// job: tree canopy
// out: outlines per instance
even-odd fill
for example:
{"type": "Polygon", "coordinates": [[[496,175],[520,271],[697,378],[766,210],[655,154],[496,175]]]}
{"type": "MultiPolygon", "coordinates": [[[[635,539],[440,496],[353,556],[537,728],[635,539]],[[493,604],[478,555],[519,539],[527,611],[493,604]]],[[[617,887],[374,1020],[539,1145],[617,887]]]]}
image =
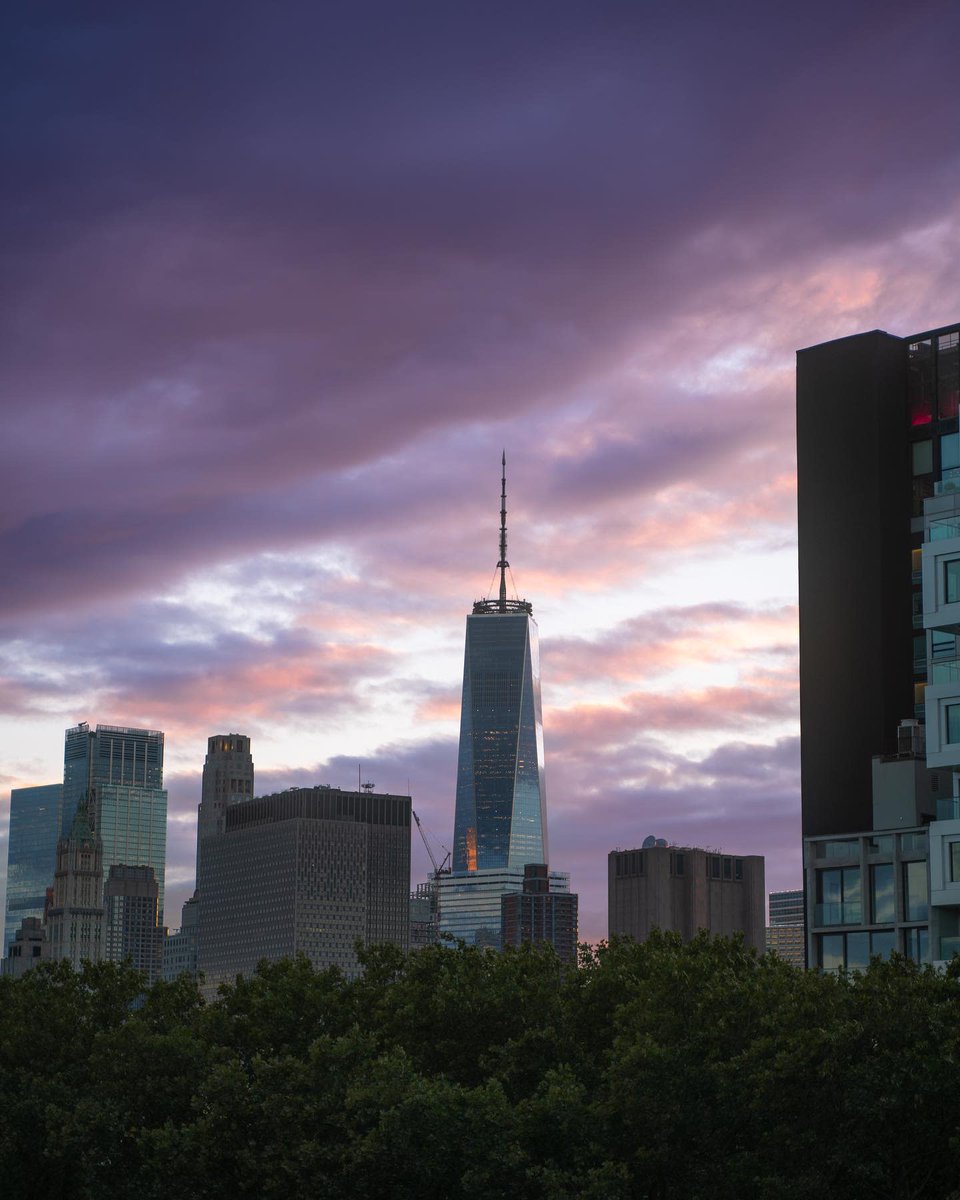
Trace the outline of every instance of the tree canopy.
{"type": "Polygon", "coordinates": [[[20,979],[0,978],[0,1175],[6,1200],[121,1197],[205,1200],[261,1198],[444,1200],[679,1200],[960,1198],[960,1107],[957,1102],[960,984],[953,970],[942,975],[897,957],[852,977],[804,972],[731,940],[656,934],[641,944],[620,940],[583,954],[579,971],[564,967],[548,949],[493,951],[435,945],[406,955],[391,947],[366,948],[359,979],[313,969],[304,957],[265,965],[205,1004],[188,978],[144,990],[136,973],[109,965],[43,964],[20,979]]]}

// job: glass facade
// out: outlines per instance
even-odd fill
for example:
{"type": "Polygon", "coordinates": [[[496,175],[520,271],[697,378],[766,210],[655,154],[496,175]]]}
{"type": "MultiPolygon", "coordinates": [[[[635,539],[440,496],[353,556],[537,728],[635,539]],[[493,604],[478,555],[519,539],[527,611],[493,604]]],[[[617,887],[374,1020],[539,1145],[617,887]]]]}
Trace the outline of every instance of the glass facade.
{"type": "Polygon", "coordinates": [[[23,920],[28,917],[43,917],[46,889],[52,885],[56,862],[59,814],[62,792],[60,783],[11,790],[9,837],[7,852],[7,881],[3,952],[5,956],[23,920]]]}
{"type": "Polygon", "coordinates": [[[97,832],[103,844],[103,858],[105,873],[114,865],[152,866],[158,889],[159,924],[163,925],[166,840],[167,794],[164,789],[104,784],[96,788],[97,832]]]}
{"type": "Polygon", "coordinates": [[[904,919],[908,921],[922,921],[928,918],[928,896],[927,865],[926,861],[903,862],[904,919]]]}
{"type": "MultiPolygon", "coordinates": [[[[548,862],[538,636],[536,624],[529,611],[482,611],[467,617],[458,768],[453,863],[455,873],[508,868],[522,869],[526,863],[548,862]]],[[[494,928],[499,929],[499,910],[494,928]]]]}
{"type": "Polygon", "coordinates": [[[893,924],[896,918],[895,913],[894,869],[892,863],[874,864],[870,868],[871,904],[871,921],[877,924],[893,924]]]}
{"type": "Polygon", "coordinates": [[[70,831],[79,801],[83,795],[100,784],[114,784],[158,789],[162,788],[164,737],[163,732],[144,729],[98,725],[93,732],[86,722],[65,731],[63,800],[60,827],[61,836],[66,836],[70,831]]]}
{"type": "MultiPolygon", "coordinates": [[[[491,869],[449,874],[440,877],[439,886],[440,931],[464,942],[469,945],[488,946],[499,949],[501,938],[501,899],[505,894],[523,892],[524,870],[522,866],[518,868],[491,869]]],[[[569,893],[569,874],[550,871],[550,893],[569,893]]]]}

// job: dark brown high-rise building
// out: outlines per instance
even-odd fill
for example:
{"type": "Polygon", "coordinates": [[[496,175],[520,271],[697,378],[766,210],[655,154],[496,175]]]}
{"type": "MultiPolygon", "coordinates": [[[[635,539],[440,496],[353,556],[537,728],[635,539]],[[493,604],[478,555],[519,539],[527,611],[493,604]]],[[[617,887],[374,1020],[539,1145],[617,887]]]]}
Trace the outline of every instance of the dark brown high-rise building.
{"type": "Polygon", "coordinates": [[[872,828],[871,759],[897,753],[897,725],[905,719],[923,720],[927,662],[921,583],[924,499],[934,496],[935,483],[960,467],[958,428],[958,329],[952,326],[902,338],[877,330],[800,350],[797,356],[797,400],[802,818],[804,836],[826,836],[872,828]]]}
{"type": "Polygon", "coordinates": [[[562,961],[572,964],[577,962],[578,894],[550,890],[550,871],[546,864],[527,864],[524,868],[522,891],[503,894],[501,901],[501,945],[505,947],[527,944],[553,946],[562,961]]]}

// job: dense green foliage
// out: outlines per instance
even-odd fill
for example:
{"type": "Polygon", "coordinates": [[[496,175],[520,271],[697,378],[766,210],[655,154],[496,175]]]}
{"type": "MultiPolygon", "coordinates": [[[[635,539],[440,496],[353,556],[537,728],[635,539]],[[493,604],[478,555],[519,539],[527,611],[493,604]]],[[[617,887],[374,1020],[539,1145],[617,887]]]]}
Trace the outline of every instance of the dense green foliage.
{"type": "Polygon", "coordinates": [[[797,971],[773,957],[758,957],[737,941],[699,939],[687,945],[666,935],[602,947],[575,971],[564,971],[548,951],[492,952],[434,946],[406,957],[389,947],[365,951],[363,977],[348,983],[334,971],[315,972],[304,959],[273,964],[204,1005],[190,983],[158,984],[132,1009],[141,986],[133,973],[100,964],[75,975],[63,964],[39,967],[20,980],[0,979],[0,1178],[5,1199],[73,1197],[204,1198],[345,1198],[565,1200],[621,1198],[943,1198],[960,1196],[960,1111],[958,1077],[960,982],[899,959],[851,979],[797,971]]]}

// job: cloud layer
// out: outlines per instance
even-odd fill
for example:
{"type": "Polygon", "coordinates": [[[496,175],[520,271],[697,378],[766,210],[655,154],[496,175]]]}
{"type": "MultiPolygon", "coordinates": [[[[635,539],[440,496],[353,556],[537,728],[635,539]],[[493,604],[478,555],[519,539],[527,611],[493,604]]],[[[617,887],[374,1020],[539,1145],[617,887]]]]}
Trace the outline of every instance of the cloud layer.
{"type": "Polygon", "coordinates": [[[12,16],[4,54],[6,303],[0,315],[1,468],[7,501],[0,512],[0,697],[4,787],[57,778],[63,727],[80,719],[165,728],[172,804],[171,871],[186,891],[192,858],[190,827],[206,736],[228,727],[252,734],[261,789],[303,781],[351,784],[359,758],[392,787],[410,788],[436,836],[450,840],[463,614],[487,586],[495,559],[499,449],[509,450],[510,562],[541,623],[553,865],[572,871],[591,938],[605,933],[605,852],[649,833],[767,855],[771,885],[799,884],[794,545],[793,350],[877,325],[904,334],[952,321],[960,312],[960,151],[954,135],[957,8],[949,2],[809,4],[802,11],[756,3],[672,5],[263,5],[235,4],[29,7],[12,16]]]}

